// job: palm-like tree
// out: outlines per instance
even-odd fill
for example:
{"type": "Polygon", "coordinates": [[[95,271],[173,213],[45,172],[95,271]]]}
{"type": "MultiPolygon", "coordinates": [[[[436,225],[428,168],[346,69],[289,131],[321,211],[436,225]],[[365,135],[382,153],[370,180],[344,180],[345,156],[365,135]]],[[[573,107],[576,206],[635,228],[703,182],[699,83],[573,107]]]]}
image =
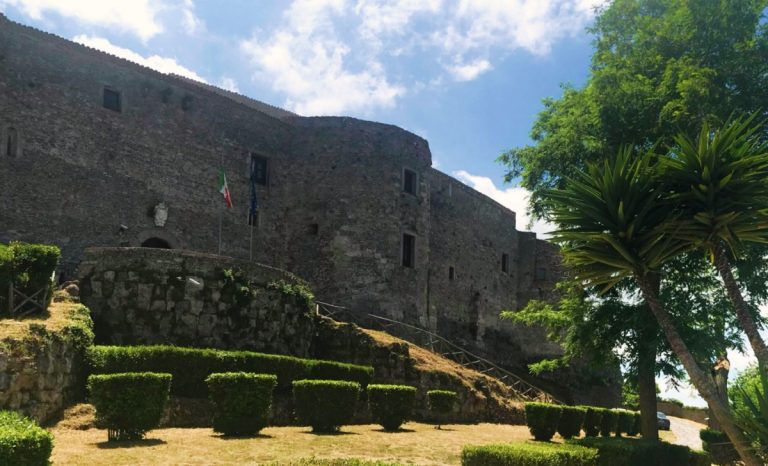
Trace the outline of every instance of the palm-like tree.
{"type": "Polygon", "coordinates": [[[653,314],[674,352],[680,360],[694,385],[705,400],[736,448],[747,466],[757,466],[762,464],[750,449],[748,441],[737,427],[725,400],[719,397],[713,382],[698,365],[679,333],[671,316],[659,300],[653,278],[663,263],[690,249],[691,243],[659,230],[668,222],[669,213],[664,207],[665,189],[654,175],[656,157],[649,152],[635,157],[630,149],[623,149],[616,157],[601,164],[589,164],[586,172],[577,173],[574,178],[568,179],[562,189],[551,190],[547,193],[553,219],[558,227],[552,238],[560,244],[567,264],[571,266],[576,279],[588,286],[597,286],[607,291],[625,277],[633,278],[641,291],[643,298],[653,314]]]}
{"type": "Polygon", "coordinates": [[[669,200],[672,208],[679,213],[679,219],[671,223],[668,232],[693,246],[705,249],[710,256],[724,284],[737,316],[740,326],[746,334],[761,367],[768,370],[768,348],[759,333],[757,324],[734,277],[729,255],[737,255],[745,242],[768,243],[768,145],[761,131],[764,125],[753,125],[753,117],[738,119],[726,123],[722,129],[712,132],[706,124],[696,139],[681,134],[675,138],[676,147],[660,162],[662,180],[670,189],[669,200]]]}

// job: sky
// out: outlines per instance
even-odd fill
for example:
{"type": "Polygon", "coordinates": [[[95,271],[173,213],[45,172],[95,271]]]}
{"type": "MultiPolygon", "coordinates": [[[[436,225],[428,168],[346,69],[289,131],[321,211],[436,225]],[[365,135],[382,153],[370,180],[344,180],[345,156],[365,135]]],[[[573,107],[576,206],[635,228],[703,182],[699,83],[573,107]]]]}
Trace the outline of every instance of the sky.
{"type": "MultiPolygon", "coordinates": [[[[528,228],[527,190],[503,182],[504,167],[494,160],[506,150],[530,144],[529,132],[545,97],[560,97],[562,84],[582,85],[588,77],[592,48],[587,29],[601,0],[0,0],[0,9],[8,18],[167,73],[174,73],[224,88],[305,116],[342,115],[397,125],[428,140],[435,168],[453,176],[518,213],[518,230],[534,230],[542,237],[550,227],[540,221],[528,228]]],[[[662,382],[663,396],[673,396],[689,404],[703,404],[690,390],[668,391],[662,382]]],[[[734,373],[746,365],[749,357],[733,353],[734,373]]]]}

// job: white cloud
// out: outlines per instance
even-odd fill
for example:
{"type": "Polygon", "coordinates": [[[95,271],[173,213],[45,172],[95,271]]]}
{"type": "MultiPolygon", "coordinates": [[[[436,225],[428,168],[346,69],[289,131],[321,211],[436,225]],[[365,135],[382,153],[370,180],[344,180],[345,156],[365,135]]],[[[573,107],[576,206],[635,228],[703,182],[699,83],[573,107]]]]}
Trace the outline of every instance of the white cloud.
{"type": "Polygon", "coordinates": [[[195,9],[193,0],[183,0],[181,6],[182,24],[186,33],[190,35],[205,30],[204,22],[195,14],[194,9],[195,9]]]}
{"type": "Polygon", "coordinates": [[[469,64],[459,64],[446,67],[447,69],[457,81],[469,81],[473,80],[483,73],[491,69],[492,67],[489,61],[483,59],[479,59],[469,64]]]}
{"type": "Polygon", "coordinates": [[[105,52],[116,56],[153,69],[166,74],[177,74],[201,82],[207,82],[205,79],[193,71],[179,64],[175,59],[154,55],[145,57],[129,49],[120,47],[113,44],[108,40],[104,38],[84,35],[78,35],[71,40],[79,43],[105,52]]]}
{"type": "Polygon", "coordinates": [[[218,86],[226,90],[237,93],[241,93],[240,92],[237,82],[233,79],[229,77],[222,77],[219,81],[218,86]]]}
{"type": "Polygon", "coordinates": [[[473,175],[463,170],[452,173],[456,178],[479,192],[488,196],[516,213],[516,228],[519,230],[529,230],[537,233],[538,238],[546,238],[550,232],[554,231],[554,226],[546,222],[539,220],[534,221],[529,229],[529,225],[531,218],[527,212],[530,192],[524,188],[520,187],[512,187],[504,189],[497,188],[491,178],[473,175]]]}
{"type": "Polygon", "coordinates": [[[241,48],[256,69],[255,78],[269,82],[273,88],[287,96],[286,106],[297,113],[308,115],[325,115],[358,112],[364,113],[372,108],[393,106],[397,98],[405,93],[405,89],[388,81],[381,63],[373,58],[353,67],[349,56],[352,49],[335,34],[332,17],[345,11],[345,2],[341,0],[296,0],[285,14],[286,24],[263,40],[256,33],[251,39],[241,42],[241,48]]]}
{"type": "Polygon", "coordinates": [[[157,18],[157,14],[162,6],[157,3],[149,0],[55,0],[0,0],[4,6],[13,6],[29,17],[38,20],[42,19],[46,13],[56,13],[66,18],[70,18],[89,25],[96,25],[111,29],[134,34],[145,41],[162,32],[163,28],[157,18]]]}

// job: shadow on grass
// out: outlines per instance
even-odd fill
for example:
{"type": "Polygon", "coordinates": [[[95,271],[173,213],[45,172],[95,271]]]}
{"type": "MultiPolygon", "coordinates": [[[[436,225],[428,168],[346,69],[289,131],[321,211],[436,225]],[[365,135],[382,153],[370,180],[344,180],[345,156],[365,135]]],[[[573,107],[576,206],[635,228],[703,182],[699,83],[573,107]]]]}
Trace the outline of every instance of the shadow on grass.
{"type": "Polygon", "coordinates": [[[102,449],[136,448],[139,447],[149,447],[166,444],[167,442],[161,439],[141,439],[143,440],[120,441],[105,441],[96,443],[97,448],[102,449]]]}
{"type": "Polygon", "coordinates": [[[353,432],[338,431],[324,432],[304,431],[303,434],[319,436],[333,436],[356,435],[360,435],[360,434],[353,432]]]}
{"type": "Polygon", "coordinates": [[[380,428],[378,429],[373,429],[373,431],[378,432],[380,432],[390,434],[407,433],[411,433],[416,432],[415,430],[404,428],[400,428],[396,430],[385,430],[384,428],[380,428]]]}
{"type": "Polygon", "coordinates": [[[273,436],[261,433],[253,435],[226,435],[217,433],[213,433],[211,437],[223,440],[232,440],[265,439],[269,439],[274,438],[273,436]]]}

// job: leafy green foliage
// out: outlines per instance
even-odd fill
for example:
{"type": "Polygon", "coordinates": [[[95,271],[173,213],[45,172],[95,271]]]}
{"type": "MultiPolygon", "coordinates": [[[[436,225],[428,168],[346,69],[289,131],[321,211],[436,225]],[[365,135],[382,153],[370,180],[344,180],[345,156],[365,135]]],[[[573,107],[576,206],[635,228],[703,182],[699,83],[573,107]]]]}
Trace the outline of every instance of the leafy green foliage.
{"type": "Polygon", "coordinates": [[[599,466],[697,466],[705,464],[701,461],[708,461],[708,457],[692,452],[688,447],[651,440],[645,440],[621,438],[607,438],[587,437],[587,438],[570,441],[574,444],[596,449],[599,453],[598,460],[595,464],[599,466]]]}
{"type": "Polygon", "coordinates": [[[278,280],[268,284],[267,288],[277,290],[285,295],[297,298],[302,302],[306,309],[311,309],[314,303],[315,297],[308,285],[302,281],[290,282],[283,280],[278,280]]]}
{"type": "Polygon", "coordinates": [[[640,434],[642,430],[642,417],[640,412],[633,412],[632,417],[632,421],[630,429],[627,431],[627,435],[632,436],[636,436],[640,434]]]}
{"type": "Polygon", "coordinates": [[[734,399],[734,410],[738,425],[751,441],[758,453],[763,459],[768,460],[768,370],[759,367],[741,375],[734,385],[729,391],[729,395],[734,399]]]}
{"type": "Polygon", "coordinates": [[[172,378],[171,374],[145,372],[141,373],[128,373],[97,375],[88,376],[89,401],[96,407],[96,424],[108,428],[108,440],[135,440],[143,438],[147,431],[157,427],[161,418],[164,407],[168,399],[172,378]]]}
{"type": "Polygon", "coordinates": [[[437,418],[439,422],[436,428],[440,429],[440,424],[445,422],[452,412],[458,400],[458,396],[456,392],[447,390],[428,390],[427,395],[428,407],[431,413],[437,418]]]}
{"type": "Polygon", "coordinates": [[[601,427],[604,408],[590,406],[586,406],[585,416],[583,425],[585,436],[594,437],[600,433],[600,425],[601,427]]]}
{"type": "Polygon", "coordinates": [[[627,434],[633,429],[634,421],[635,421],[634,417],[635,413],[629,410],[617,409],[619,410],[614,410],[617,414],[617,425],[615,433],[618,438],[622,434],[627,434]]]}
{"type": "Polygon", "coordinates": [[[557,430],[561,437],[567,439],[579,435],[584,421],[587,409],[583,407],[567,406],[562,406],[562,413],[559,420],[557,430]]]}
{"type": "Polygon", "coordinates": [[[214,410],[213,421],[213,430],[228,435],[247,436],[256,434],[268,424],[272,402],[272,393],[277,384],[277,377],[273,375],[257,374],[241,372],[232,372],[228,373],[214,373],[207,377],[206,382],[214,410]]]}
{"type": "Polygon", "coordinates": [[[720,465],[727,465],[739,460],[739,456],[733,445],[727,436],[723,432],[713,429],[706,428],[701,430],[699,434],[704,451],[710,455],[712,463],[720,465]]]}
{"type": "Polygon", "coordinates": [[[53,447],[53,435],[46,430],[40,427],[33,421],[14,412],[8,411],[0,411],[0,466],[48,466],[53,447]]]}
{"type": "MultiPolygon", "coordinates": [[[[52,278],[60,259],[61,253],[59,248],[53,245],[33,244],[18,242],[11,242],[8,246],[0,245],[0,289],[0,293],[7,293],[8,287],[11,282],[22,293],[29,296],[50,285],[52,278]]],[[[49,292],[48,299],[52,296],[49,292]]]]}
{"type": "Polygon", "coordinates": [[[342,426],[349,423],[352,419],[361,388],[359,384],[355,382],[324,380],[299,380],[293,382],[293,393],[297,420],[304,425],[309,425],[313,428],[313,432],[336,432],[342,426]]]}
{"type": "Polygon", "coordinates": [[[557,430],[560,417],[562,413],[562,406],[547,403],[531,402],[526,402],[525,406],[526,422],[532,435],[539,441],[549,441],[554,435],[557,430]]]}
{"type": "Polygon", "coordinates": [[[416,388],[411,386],[397,385],[386,385],[376,384],[368,386],[367,390],[369,406],[373,417],[388,431],[397,431],[404,422],[410,419],[415,401],[416,388]]]}
{"type": "Polygon", "coordinates": [[[600,435],[604,437],[609,437],[613,433],[617,432],[618,420],[618,414],[616,410],[608,409],[603,409],[602,412],[600,427],[600,435]]]}
{"type": "Polygon", "coordinates": [[[152,371],[171,373],[174,378],[172,393],[177,396],[208,398],[208,393],[205,379],[211,374],[217,372],[246,372],[276,375],[278,380],[278,390],[286,391],[290,390],[292,381],[302,379],[327,379],[355,381],[366,387],[373,375],[373,367],[362,366],[331,361],[305,359],[293,357],[244,351],[229,351],[178,347],[157,345],[158,346],[95,346],[88,349],[86,357],[90,372],[96,374],[108,373],[152,371]]]}
{"type": "Polygon", "coordinates": [[[462,466],[593,466],[597,460],[597,450],[566,444],[514,443],[510,444],[484,445],[480,446],[464,446],[461,457],[462,466]]]}

